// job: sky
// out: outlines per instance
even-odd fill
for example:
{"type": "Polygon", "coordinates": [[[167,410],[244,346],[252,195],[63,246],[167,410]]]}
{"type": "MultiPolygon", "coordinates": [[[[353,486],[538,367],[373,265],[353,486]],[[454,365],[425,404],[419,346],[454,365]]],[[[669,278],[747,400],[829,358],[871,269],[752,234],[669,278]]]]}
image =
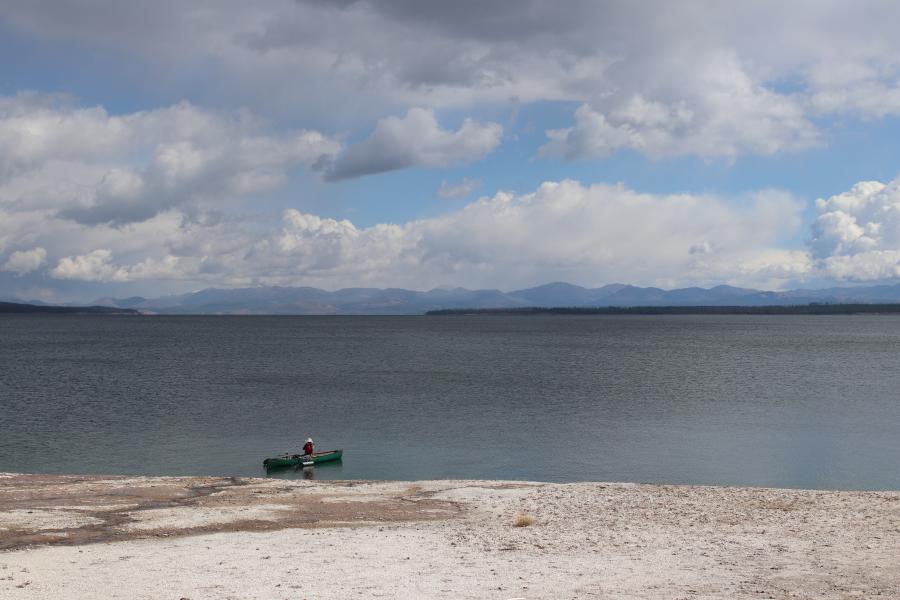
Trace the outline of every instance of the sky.
{"type": "Polygon", "coordinates": [[[560,280],[592,288],[614,282],[667,288],[724,284],[765,289],[894,283],[900,279],[900,3],[889,1],[544,1],[302,0],[0,1],[0,298],[55,302],[138,295],[152,297],[213,287],[288,286],[432,288],[442,286],[512,290],[560,280]]]}

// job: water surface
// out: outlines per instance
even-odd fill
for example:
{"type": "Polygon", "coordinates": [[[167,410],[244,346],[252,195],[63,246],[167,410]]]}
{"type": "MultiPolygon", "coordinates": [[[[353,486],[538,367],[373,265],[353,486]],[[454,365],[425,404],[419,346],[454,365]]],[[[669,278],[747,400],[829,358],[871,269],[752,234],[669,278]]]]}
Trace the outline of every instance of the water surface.
{"type": "Polygon", "coordinates": [[[380,317],[153,317],[0,315],[0,472],[263,475],[261,458],[299,447],[311,435],[320,449],[345,448],[342,464],[314,469],[316,478],[495,478],[561,481],[591,480],[756,485],[814,488],[900,489],[900,316],[526,316],[380,317]]]}

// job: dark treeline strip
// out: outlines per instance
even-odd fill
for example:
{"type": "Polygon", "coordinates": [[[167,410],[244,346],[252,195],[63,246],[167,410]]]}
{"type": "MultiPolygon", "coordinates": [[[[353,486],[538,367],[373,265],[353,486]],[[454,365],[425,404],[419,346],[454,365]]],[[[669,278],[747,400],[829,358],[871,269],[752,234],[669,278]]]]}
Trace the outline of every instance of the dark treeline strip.
{"type": "Polygon", "coordinates": [[[900,314],[900,303],[892,304],[820,304],[753,306],[647,306],[625,307],[532,307],[510,308],[454,309],[429,310],[426,315],[542,315],[546,314],[555,315],[841,315],[864,314],[900,314]]]}
{"type": "Polygon", "coordinates": [[[132,309],[122,309],[110,307],[96,306],[76,307],[46,306],[18,303],[0,302],[0,313],[12,314],[32,314],[36,313],[43,314],[117,314],[140,315],[139,311],[132,309]]]}

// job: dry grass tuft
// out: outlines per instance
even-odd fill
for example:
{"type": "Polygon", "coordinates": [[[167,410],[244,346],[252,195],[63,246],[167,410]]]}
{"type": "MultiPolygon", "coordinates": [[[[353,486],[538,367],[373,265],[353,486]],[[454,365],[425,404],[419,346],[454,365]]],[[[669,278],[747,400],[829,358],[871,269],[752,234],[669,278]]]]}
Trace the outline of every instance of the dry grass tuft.
{"type": "Polygon", "coordinates": [[[524,513],[520,513],[515,516],[514,527],[526,527],[531,525],[535,523],[536,519],[532,516],[528,514],[524,513]]]}

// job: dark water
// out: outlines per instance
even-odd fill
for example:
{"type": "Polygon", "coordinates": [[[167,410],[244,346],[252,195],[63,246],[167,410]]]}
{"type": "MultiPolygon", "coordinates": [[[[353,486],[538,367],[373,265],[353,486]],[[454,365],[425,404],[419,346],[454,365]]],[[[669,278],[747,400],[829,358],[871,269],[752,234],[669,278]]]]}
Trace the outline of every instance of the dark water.
{"type": "Polygon", "coordinates": [[[0,470],[57,473],[201,474],[263,475],[262,458],[297,447],[311,434],[320,449],[344,447],[346,457],[341,465],[316,467],[315,478],[503,478],[562,481],[589,480],[762,485],[817,488],[900,489],[900,316],[740,316],[324,317],[145,317],[1,316],[0,321],[0,470]]]}

